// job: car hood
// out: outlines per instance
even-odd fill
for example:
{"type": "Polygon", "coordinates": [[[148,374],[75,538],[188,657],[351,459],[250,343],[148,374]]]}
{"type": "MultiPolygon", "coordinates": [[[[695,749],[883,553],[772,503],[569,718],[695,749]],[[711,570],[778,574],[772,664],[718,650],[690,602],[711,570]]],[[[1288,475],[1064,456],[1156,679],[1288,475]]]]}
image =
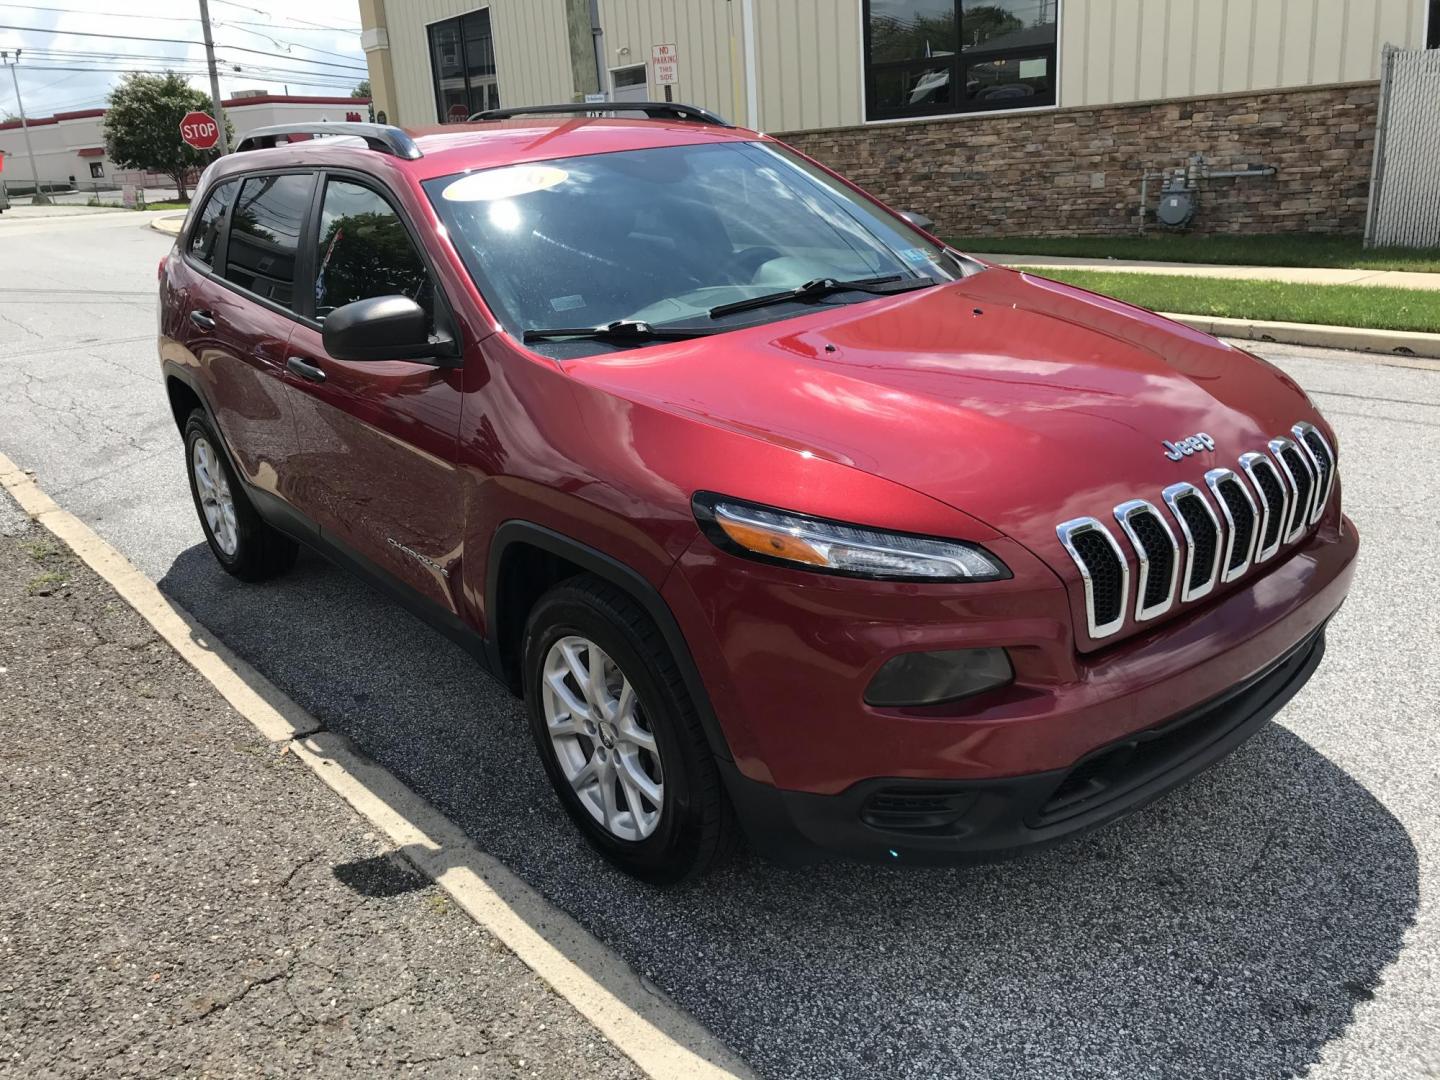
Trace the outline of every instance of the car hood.
{"type": "Polygon", "coordinates": [[[795,318],[713,338],[592,357],[568,366],[574,376],[592,384],[882,476],[938,499],[1023,543],[1059,570],[1066,563],[1054,527],[1068,518],[1090,515],[1107,520],[1116,504],[1138,497],[1158,503],[1164,487],[1182,480],[1201,485],[1208,468],[1238,468],[1236,459],[1315,414],[1301,388],[1274,367],[1208,336],[1136,308],[1040,278],[992,267],[953,284],[856,304],[827,306],[795,318]],[[1215,439],[1215,449],[1171,461],[1162,441],[1178,442],[1202,431],[1215,439]]]}

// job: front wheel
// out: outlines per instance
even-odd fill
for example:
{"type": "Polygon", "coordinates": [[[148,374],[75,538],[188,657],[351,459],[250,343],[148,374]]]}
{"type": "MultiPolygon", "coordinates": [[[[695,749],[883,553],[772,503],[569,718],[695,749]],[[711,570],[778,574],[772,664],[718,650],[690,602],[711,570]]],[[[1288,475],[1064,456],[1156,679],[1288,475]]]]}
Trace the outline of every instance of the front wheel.
{"type": "Polygon", "coordinates": [[[549,777],[568,814],[595,849],[627,873],[659,885],[697,877],[731,848],[736,829],[704,731],[671,655],[655,625],[623,591],[597,578],[584,575],[556,586],[539,601],[528,620],[523,658],[526,696],[532,735],[549,777]]]}

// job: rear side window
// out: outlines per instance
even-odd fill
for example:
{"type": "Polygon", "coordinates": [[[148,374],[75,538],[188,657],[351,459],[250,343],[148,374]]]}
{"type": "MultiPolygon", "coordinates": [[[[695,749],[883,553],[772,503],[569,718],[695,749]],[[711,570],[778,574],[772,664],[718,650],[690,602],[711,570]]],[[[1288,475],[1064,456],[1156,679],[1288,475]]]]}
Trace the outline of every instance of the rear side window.
{"type": "Polygon", "coordinates": [[[366,186],[334,178],[327,182],[318,233],[319,246],[315,279],[315,317],[322,319],[335,309],[355,301],[380,296],[405,295],[416,301],[434,320],[434,295],[428,271],[398,214],[384,198],[366,186]]]}
{"type": "Polygon", "coordinates": [[[233,199],[239,185],[239,181],[231,180],[217,185],[208,197],[190,234],[188,249],[192,257],[208,266],[212,265],[216,252],[218,240],[222,230],[225,211],[233,199]]]}
{"type": "Polygon", "coordinates": [[[240,287],[293,309],[297,248],[313,190],[313,174],[284,174],[245,178],[231,215],[232,223],[227,247],[224,277],[240,287]]]}

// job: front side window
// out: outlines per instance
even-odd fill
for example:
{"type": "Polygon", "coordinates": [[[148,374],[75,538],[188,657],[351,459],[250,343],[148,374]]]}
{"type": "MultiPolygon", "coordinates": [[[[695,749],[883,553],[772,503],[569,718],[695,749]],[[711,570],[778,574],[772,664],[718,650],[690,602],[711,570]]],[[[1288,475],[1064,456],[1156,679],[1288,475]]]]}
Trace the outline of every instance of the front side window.
{"type": "MultiPolygon", "coordinates": [[[[514,334],[632,322],[684,332],[694,326],[711,333],[812,311],[807,300],[764,301],[757,309],[744,304],[826,279],[886,290],[924,287],[955,279],[963,272],[942,248],[794,154],[771,144],[731,142],[599,154],[497,168],[427,181],[425,188],[480,289],[507,328],[514,334]],[[740,302],[743,311],[715,312],[740,302]]],[[[535,345],[555,355],[572,356],[610,350],[614,342],[569,340],[535,345]]],[[[873,292],[840,290],[813,301],[839,305],[873,299],[873,292]]]]}
{"type": "Polygon", "coordinates": [[[286,307],[293,308],[297,248],[313,190],[313,174],[291,174],[245,177],[235,205],[230,215],[232,223],[228,239],[224,277],[242,288],[286,307]]]}
{"type": "Polygon", "coordinates": [[[462,123],[473,113],[501,107],[489,8],[429,25],[428,32],[438,120],[443,123],[462,123]]]}
{"type": "Polygon", "coordinates": [[[867,120],[884,119],[1056,104],[1056,32],[1060,0],[864,0],[867,120]]]}
{"type": "Polygon", "coordinates": [[[187,251],[195,259],[207,266],[213,264],[219,237],[223,227],[224,212],[232,200],[239,186],[239,181],[230,180],[216,186],[206,200],[191,231],[187,251]]]}
{"type": "Polygon", "coordinates": [[[379,296],[404,295],[414,300],[433,317],[434,296],[429,274],[397,213],[385,199],[368,187],[349,181],[333,179],[326,183],[318,235],[319,247],[315,265],[315,317],[322,319],[336,308],[355,301],[379,296]]]}

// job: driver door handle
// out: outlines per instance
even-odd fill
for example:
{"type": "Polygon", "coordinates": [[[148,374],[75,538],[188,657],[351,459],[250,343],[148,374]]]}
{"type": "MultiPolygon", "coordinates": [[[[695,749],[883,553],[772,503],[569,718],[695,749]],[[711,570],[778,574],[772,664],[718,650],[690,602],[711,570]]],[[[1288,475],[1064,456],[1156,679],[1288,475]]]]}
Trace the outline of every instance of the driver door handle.
{"type": "Polygon", "coordinates": [[[216,320],[210,311],[198,309],[192,310],[189,314],[189,318],[192,323],[199,328],[205,330],[213,330],[216,326],[216,320]]]}
{"type": "Polygon", "coordinates": [[[322,369],[298,357],[292,356],[287,359],[287,366],[290,371],[304,379],[318,383],[323,383],[326,379],[326,374],[322,369]]]}

